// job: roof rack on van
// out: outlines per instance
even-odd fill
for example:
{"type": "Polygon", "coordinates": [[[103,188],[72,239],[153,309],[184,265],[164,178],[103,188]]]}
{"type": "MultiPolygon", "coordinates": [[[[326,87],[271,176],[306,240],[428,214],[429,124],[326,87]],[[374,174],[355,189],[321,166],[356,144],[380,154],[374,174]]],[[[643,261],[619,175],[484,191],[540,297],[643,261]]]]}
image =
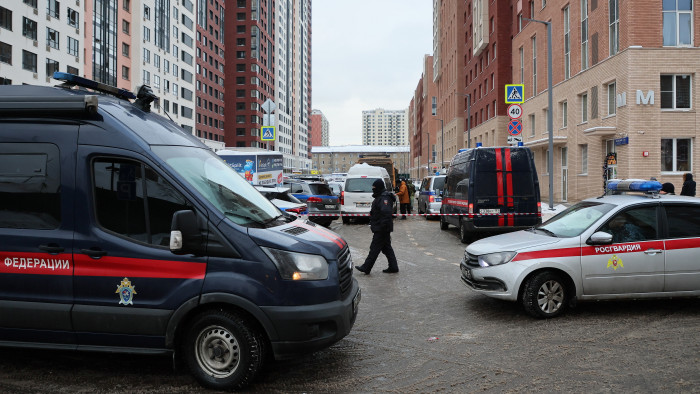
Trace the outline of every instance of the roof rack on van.
{"type": "Polygon", "coordinates": [[[17,96],[0,96],[0,113],[8,113],[44,111],[71,111],[95,113],[97,111],[98,101],[97,96],[93,95],[87,95],[83,96],[57,96],[39,97],[17,96]]]}
{"type": "Polygon", "coordinates": [[[54,79],[64,81],[64,83],[60,86],[70,88],[77,86],[86,88],[103,93],[112,95],[122,99],[135,99],[137,98],[130,90],[122,89],[92,80],[68,73],[62,72],[54,72],[53,77],[54,79]]]}

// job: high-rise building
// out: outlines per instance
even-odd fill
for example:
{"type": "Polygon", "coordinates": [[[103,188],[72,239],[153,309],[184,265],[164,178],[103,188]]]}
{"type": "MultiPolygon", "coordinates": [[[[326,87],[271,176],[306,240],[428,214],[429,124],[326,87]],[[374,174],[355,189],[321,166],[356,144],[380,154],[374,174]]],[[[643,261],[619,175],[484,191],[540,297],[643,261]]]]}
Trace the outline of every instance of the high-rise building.
{"type": "Polygon", "coordinates": [[[206,144],[216,150],[225,148],[224,137],[225,92],[224,88],[225,52],[224,30],[225,16],[225,0],[198,0],[196,4],[197,9],[196,14],[196,86],[195,90],[196,104],[196,135],[202,139],[206,144]]]}
{"type": "Polygon", "coordinates": [[[386,110],[379,108],[380,109],[362,111],[362,137],[364,145],[377,145],[400,146],[408,145],[407,130],[407,109],[399,110],[386,110]]]}
{"type": "Polygon", "coordinates": [[[437,87],[433,80],[433,56],[424,55],[424,69],[408,108],[408,137],[411,148],[411,166],[409,170],[412,178],[421,179],[437,170],[436,159],[437,161],[435,146],[437,142],[437,135],[440,123],[432,113],[432,99],[437,93],[437,87]]]}
{"type": "Polygon", "coordinates": [[[311,113],[311,126],[309,134],[310,146],[329,146],[329,123],[325,115],[320,110],[314,109],[311,113]]]}
{"type": "Polygon", "coordinates": [[[16,0],[0,2],[0,84],[25,84],[44,85],[57,83],[51,78],[55,70],[83,75],[85,66],[84,55],[85,36],[84,27],[89,19],[85,19],[85,11],[74,3],[63,4],[56,0],[16,0]]]}

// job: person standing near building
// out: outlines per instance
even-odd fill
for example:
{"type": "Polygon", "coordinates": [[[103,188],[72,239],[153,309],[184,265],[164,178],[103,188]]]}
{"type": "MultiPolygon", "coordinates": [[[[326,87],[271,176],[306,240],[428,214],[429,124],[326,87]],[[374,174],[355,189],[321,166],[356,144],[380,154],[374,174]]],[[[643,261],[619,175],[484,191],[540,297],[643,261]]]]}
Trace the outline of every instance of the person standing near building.
{"type": "Polygon", "coordinates": [[[410,197],[408,189],[405,180],[402,179],[400,185],[399,190],[396,194],[397,197],[399,197],[400,211],[402,215],[401,220],[406,220],[406,215],[408,208],[409,203],[410,205],[410,197]]]}
{"type": "Polygon", "coordinates": [[[370,250],[363,264],[355,267],[357,270],[369,275],[381,251],[385,255],[388,261],[388,268],[382,271],[385,273],[397,273],[399,270],[397,260],[393,249],[391,245],[391,233],[393,230],[393,209],[396,199],[390,191],[387,191],[384,183],[382,179],[376,179],[372,186],[374,200],[370,212],[370,226],[373,236],[370,246],[370,250]]]}
{"type": "Polygon", "coordinates": [[[696,183],[693,179],[693,177],[691,173],[685,173],[683,176],[683,182],[682,189],[680,195],[687,196],[695,196],[696,194],[696,183]]]}

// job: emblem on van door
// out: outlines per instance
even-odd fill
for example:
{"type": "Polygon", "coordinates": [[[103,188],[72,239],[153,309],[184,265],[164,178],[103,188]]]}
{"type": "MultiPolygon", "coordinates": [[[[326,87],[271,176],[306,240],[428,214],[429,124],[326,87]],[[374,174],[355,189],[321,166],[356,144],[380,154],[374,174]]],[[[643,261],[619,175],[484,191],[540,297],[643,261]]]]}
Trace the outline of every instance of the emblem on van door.
{"type": "Polygon", "coordinates": [[[120,296],[119,304],[128,305],[133,305],[133,295],[137,293],[128,278],[124,278],[121,282],[116,291],[120,296]]]}
{"type": "Polygon", "coordinates": [[[613,267],[615,271],[616,269],[617,271],[618,265],[620,268],[624,268],[623,264],[621,259],[615,255],[613,255],[608,261],[607,268],[613,267]]]}

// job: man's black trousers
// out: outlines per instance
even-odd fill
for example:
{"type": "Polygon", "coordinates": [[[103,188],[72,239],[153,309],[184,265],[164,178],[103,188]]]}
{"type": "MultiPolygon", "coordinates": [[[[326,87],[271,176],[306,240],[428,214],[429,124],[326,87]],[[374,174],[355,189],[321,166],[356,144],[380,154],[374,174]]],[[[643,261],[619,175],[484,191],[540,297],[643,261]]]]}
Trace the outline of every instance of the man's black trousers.
{"type": "Polygon", "coordinates": [[[362,266],[367,273],[370,272],[378,257],[380,252],[384,254],[387,258],[389,266],[389,270],[398,270],[397,260],[393,249],[391,245],[391,232],[374,232],[369,253],[363,265],[362,266]]]}

